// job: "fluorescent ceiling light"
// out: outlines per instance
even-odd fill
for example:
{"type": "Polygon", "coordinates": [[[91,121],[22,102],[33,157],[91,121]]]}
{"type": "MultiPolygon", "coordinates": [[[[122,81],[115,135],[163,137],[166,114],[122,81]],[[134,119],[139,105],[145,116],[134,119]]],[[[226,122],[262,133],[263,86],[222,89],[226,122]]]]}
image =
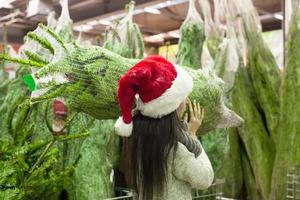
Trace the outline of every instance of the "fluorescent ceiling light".
{"type": "Polygon", "coordinates": [[[162,33],[160,34],[149,36],[144,38],[145,41],[151,43],[157,43],[164,42],[164,35],[166,34],[162,33]]]}
{"type": "Polygon", "coordinates": [[[160,8],[164,8],[165,7],[165,3],[160,3],[156,5],[160,8]]]}
{"type": "Polygon", "coordinates": [[[162,8],[169,7],[184,3],[188,2],[188,0],[174,0],[170,1],[171,0],[164,2],[151,6],[151,8],[155,8],[159,9],[162,8]]]}
{"type": "Polygon", "coordinates": [[[180,37],[180,31],[178,30],[172,30],[174,31],[170,31],[165,33],[161,33],[156,35],[148,36],[144,38],[145,42],[152,43],[160,43],[165,41],[166,39],[175,38],[179,39],[180,37]]]}
{"type": "Polygon", "coordinates": [[[0,3],[0,8],[6,8],[10,9],[14,7],[10,4],[16,0],[1,0],[0,3]]]}
{"type": "Polygon", "coordinates": [[[84,31],[82,32],[86,32],[94,28],[92,27],[94,26],[88,25],[82,25],[78,26],[75,26],[74,29],[75,30],[79,32],[84,31]]]}
{"type": "MultiPolygon", "coordinates": [[[[161,11],[159,11],[159,9],[173,6],[184,3],[188,2],[190,0],[171,0],[173,1],[168,1],[157,4],[150,6],[147,7],[143,9],[136,9],[133,11],[133,15],[137,15],[145,12],[148,11],[152,12],[151,13],[155,12],[155,14],[161,13],[161,11]],[[146,11],[145,10],[146,8],[146,11]]],[[[126,15],[125,11],[124,13],[123,11],[122,13],[108,17],[100,19],[103,20],[112,21],[115,20],[120,19],[126,15]]]]}
{"type": "Polygon", "coordinates": [[[75,26],[72,28],[76,31],[80,32],[81,30],[81,26],[75,26]]]}
{"type": "MultiPolygon", "coordinates": [[[[160,14],[161,12],[159,9],[173,6],[188,2],[190,0],[174,0],[170,1],[171,0],[163,2],[144,8],[137,8],[133,11],[133,15],[136,15],[147,12],[155,14],[160,14]]],[[[96,18],[96,20],[99,20],[98,23],[107,26],[112,24],[112,21],[120,19],[126,16],[126,12],[120,12],[122,13],[114,14],[115,15],[100,18],[96,18]]],[[[86,23],[93,26],[95,22],[88,23],[90,22],[84,22],[86,23]]]]}
{"type": "Polygon", "coordinates": [[[176,31],[169,31],[167,34],[171,37],[176,38],[180,38],[180,35],[179,30],[174,30],[176,31]]]}
{"type": "Polygon", "coordinates": [[[30,0],[28,4],[26,12],[27,12],[27,17],[36,15],[39,11],[40,0],[30,0]]]}
{"type": "Polygon", "coordinates": [[[265,14],[260,16],[259,15],[259,19],[262,21],[263,20],[267,20],[271,18],[271,19],[275,16],[271,14],[265,14]]]}
{"type": "Polygon", "coordinates": [[[146,7],[145,9],[144,7],[144,12],[145,12],[153,14],[157,14],[157,15],[161,14],[161,11],[155,8],[150,7],[146,7]]]}
{"type": "Polygon", "coordinates": [[[104,25],[108,26],[112,24],[110,21],[106,20],[99,20],[98,22],[103,25],[104,25]]]}
{"type": "Polygon", "coordinates": [[[276,13],[272,16],[274,16],[274,18],[281,20],[283,20],[283,15],[278,13],[276,13]]]}
{"type": "Polygon", "coordinates": [[[94,20],[89,22],[86,24],[88,25],[94,26],[100,23],[96,20],[94,20]]]}
{"type": "Polygon", "coordinates": [[[81,27],[82,31],[85,31],[83,32],[88,31],[94,28],[92,27],[94,26],[89,25],[82,25],[81,27]]]}

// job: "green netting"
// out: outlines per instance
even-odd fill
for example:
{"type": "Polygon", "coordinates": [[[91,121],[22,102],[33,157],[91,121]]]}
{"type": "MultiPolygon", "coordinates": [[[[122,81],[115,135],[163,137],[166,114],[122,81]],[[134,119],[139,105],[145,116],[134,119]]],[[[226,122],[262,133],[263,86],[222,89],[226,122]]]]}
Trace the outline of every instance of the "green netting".
{"type": "Polygon", "coordinates": [[[270,199],[284,199],[286,194],[287,182],[286,176],[290,168],[297,166],[300,162],[300,136],[299,138],[300,130],[300,89],[300,84],[299,80],[300,76],[300,59],[299,55],[300,49],[300,31],[299,27],[300,13],[300,0],[295,0],[291,2],[293,6],[291,20],[289,23],[288,35],[286,53],[286,66],[284,70],[281,94],[280,98],[281,102],[280,112],[281,116],[278,128],[278,134],[276,138],[277,145],[276,146],[276,155],[272,179],[272,190],[270,199]]]}
{"type": "Polygon", "coordinates": [[[68,0],[60,0],[60,4],[62,8],[61,15],[58,20],[58,22],[56,26],[55,31],[61,38],[64,42],[68,43],[73,41],[74,40],[72,26],[73,23],[70,17],[68,5],[68,0]]]}
{"type": "Polygon", "coordinates": [[[216,56],[214,68],[219,77],[225,82],[225,90],[228,91],[232,88],[234,84],[235,72],[237,71],[239,64],[239,58],[237,41],[235,31],[232,26],[228,25],[227,36],[223,40],[223,41],[220,46],[220,50],[216,56]]]}
{"type": "Polygon", "coordinates": [[[47,25],[49,28],[53,28],[54,29],[57,25],[58,22],[57,21],[55,18],[55,14],[57,14],[53,11],[49,13],[47,17],[47,25]]]}
{"type": "Polygon", "coordinates": [[[110,198],[114,196],[114,181],[113,170],[116,166],[117,162],[119,158],[119,138],[114,132],[114,121],[110,120],[100,121],[98,119],[90,130],[90,137],[85,140],[82,145],[79,152],[81,157],[75,170],[74,178],[72,182],[72,192],[69,198],[74,199],[86,200],[93,199],[101,199],[110,198]]]}
{"type": "MultiPolygon", "coordinates": [[[[74,165],[77,161],[75,172],[69,181],[64,187],[67,191],[70,199],[86,200],[93,199],[101,199],[114,197],[114,181],[110,180],[112,170],[118,157],[117,151],[119,150],[119,139],[115,133],[114,135],[114,122],[110,121],[99,121],[94,119],[94,118],[83,113],[78,113],[68,126],[67,131],[70,136],[76,133],[86,132],[91,133],[89,137],[62,143],[59,147],[61,151],[61,159],[63,168],[74,165]]],[[[60,37],[63,42],[67,43],[72,41],[72,26],[67,7],[67,1],[62,2],[63,10],[62,16],[59,19],[58,25],[55,30],[55,31],[60,37]]],[[[76,110],[69,105],[69,115],[72,116],[76,110]]],[[[81,44],[87,44],[86,42],[80,41],[81,44]]]]}
{"type": "MultiPolygon", "coordinates": [[[[44,66],[36,73],[33,76],[39,89],[32,93],[31,102],[36,102],[43,101],[60,96],[65,98],[75,108],[91,115],[98,119],[115,119],[120,115],[116,92],[117,93],[118,79],[131,67],[139,61],[137,60],[124,58],[103,48],[94,46],[79,46],[75,44],[70,44],[66,46],[58,41],[50,44],[54,47],[63,49],[64,54],[60,54],[59,59],[55,59],[49,64],[44,66]]],[[[242,120],[233,112],[226,107],[223,102],[223,83],[211,70],[194,70],[186,67],[187,72],[194,78],[194,88],[190,98],[199,101],[205,109],[207,113],[201,128],[203,132],[218,128],[229,127],[239,125],[242,120]]],[[[58,38],[50,29],[41,26],[34,32],[39,38],[40,31],[44,36],[58,38]]]]}
{"type": "Polygon", "coordinates": [[[142,35],[138,26],[133,21],[133,13],[135,2],[131,1],[127,6],[126,4],[127,13],[125,17],[121,20],[117,22],[108,29],[104,35],[104,42],[103,47],[112,51],[124,57],[129,58],[142,58],[144,53],[144,45],[142,35]]]}
{"type": "MultiPolygon", "coordinates": [[[[29,184],[25,189],[16,182],[17,178],[23,177],[28,173],[28,169],[23,169],[19,167],[24,165],[23,161],[24,157],[37,159],[37,154],[31,155],[31,152],[22,155],[17,151],[19,147],[23,149],[22,144],[10,144],[11,154],[18,154],[18,156],[12,156],[10,160],[2,161],[0,158],[1,168],[5,171],[0,176],[1,187],[0,190],[0,199],[45,199],[49,200],[58,198],[59,193],[64,189],[68,189],[69,196],[76,197],[76,199],[83,199],[83,191],[78,187],[72,188],[72,184],[81,185],[88,185],[89,193],[85,195],[86,199],[94,199],[95,195],[98,199],[108,198],[113,196],[113,184],[110,184],[109,175],[106,171],[111,171],[115,157],[112,154],[118,146],[113,142],[118,142],[118,137],[112,133],[107,136],[105,132],[99,130],[100,126],[95,126],[92,131],[94,135],[98,134],[102,139],[98,145],[92,145],[91,142],[85,145],[85,138],[72,141],[54,144],[56,153],[45,159],[47,163],[47,167],[41,166],[39,172],[35,174],[29,184]],[[75,166],[75,173],[66,177],[64,173],[67,173],[68,167],[72,167],[77,162],[82,165],[75,166]],[[99,171],[89,171],[90,175],[86,177],[86,162],[91,170],[97,168],[99,171]],[[12,169],[16,175],[10,179],[6,178],[11,175],[5,172],[12,169]],[[105,153],[101,150],[110,146],[110,154],[105,153]],[[85,153],[80,154],[82,145],[85,146],[85,153]],[[2,186],[3,181],[8,184],[7,188],[2,186]],[[99,166],[99,156],[102,160],[99,166]],[[18,163],[20,158],[22,163],[18,163]],[[81,192],[81,196],[76,195],[81,192]]],[[[8,93],[4,92],[3,104],[1,103],[0,112],[6,114],[0,115],[1,129],[0,138],[13,142],[19,143],[25,141],[30,145],[34,145],[51,139],[52,113],[52,101],[44,101],[36,104],[30,105],[28,100],[30,93],[26,88],[22,78],[25,73],[30,73],[30,68],[20,67],[17,73],[18,77],[4,85],[4,81],[2,85],[3,89],[7,84],[8,93]]],[[[51,48],[50,43],[37,38],[35,34],[30,34],[21,50],[21,54],[22,58],[30,59],[32,63],[42,63],[46,64],[54,59],[53,53],[60,54],[58,49],[51,48]],[[36,38],[39,42],[33,40],[28,38],[36,38]]],[[[87,126],[92,118],[81,113],[75,117],[72,123],[67,126],[68,137],[72,137],[81,132],[91,130],[87,126]]],[[[64,37],[59,39],[58,43],[69,42],[69,37],[64,37]]],[[[68,28],[68,23],[63,32],[69,32],[66,35],[72,34],[72,27],[68,28]]],[[[40,65],[30,66],[34,73],[40,65]]],[[[6,159],[7,153],[1,151],[1,155],[6,159]]],[[[27,164],[28,168],[32,167],[34,160],[27,164]]],[[[105,127],[101,128],[105,130],[112,130],[105,127]]],[[[96,138],[94,137],[88,140],[89,141],[96,138]]],[[[65,19],[60,18],[60,22],[65,19]]]]}
{"type": "Polygon", "coordinates": [[[195,0],[190,0],[189,3],[189,8],[187,16],[180,28],[180,34],[179,47],[177,55],[177,59],[176,61],[178,65],[191,67],[197,69],[201,67],[201,59],[203,44],[205,39],[204,26],[201,17],[197,11],[195,7],[195,0]]]}
{"type": "Polygon", "coordinates": [[[281,79],[279,69],[276,62],[275,58],[270,49],[264,41],[261,34],[261,29],[258,14],[254,7],[251,1],[247,1],[243,2],[240,2],[239,9],[243,12],[242,17],[246,39],[247,40],[249,61],[249,71],[253,84],[256,94],[257,99],[261,107],[265,114],[267,126],[269,132],[272,137],[276,135],[278,126],[279,114],[279,91],[281,79]],[[248,9],[246,10],[244,9],[245,5],[248,9]]]}
{"type": "MultiPolygon", "coordinates": [[[[275,146],[272,138],[276,132],[278,101],[278,93],[280,79],[277,66],[269,48],[265,44],[261,35],[261,29],[259,19],[251,0],[242,0],[240,1],[227,1],[227,12],[228,16],[226,21],[234,25],[239,44],[237,45],[239,58],[245,57],[245,46],[247,46],[248,63],[240,59],[239,64],[239,68],[235,76],[235,82],[232,93],[232,99],[233,109],[245,119],[244,126],[239,128],[238,132],[240,139],[239,143],[232,145],[241,145],[242,154],[231,155],[237,163],[227,164],[226,172],[230,173],[230,168],[236,168],[236,164],[242,163],[244,183],[247,193],[250,199],[269,199],[270,189],[270,184],[272,173],[275,150],[275,146]],[[243,38],[244,34],[245,40],[243,38]]],[[[226,194],[231,193],[241,187],[230,183],[226,187],[226,194]]],[[[236,175],[238,183],[241,179],[240,174],[232,172],[236,175]]],[[[233,176],[222,173],[231,180],[233,180],[233,176]]],[[[227,24],[228,30],[230,30],[230,24],[227,24]]]]}
{"type": "Polygon", "coordinates": [[[213,167],[214,171],[218,171],[221,167],[225,159],[225,156],[229,148],[227,136],[228,138],[228,130],[221,129],[217,129],[207,134],[202,137],[201,136],[201,141],[202,145],[210,159],[211,163],[213,167]]]}
{"type": "Polygon", "coordinates": [[[205,41],[210,54],[215,59],[219,51],[219,46],[221,43],[224,36],[224,31],[222,26],[220,22],[222,17],[223,11],[221,8],[223,3],[219,0],[214,0],[214,7],[210,6],[210,1],[208,0],[199,0],[204,18],[205,36],[206,40],[205,41]],[[213,7],[214,13],[214,18],[212,15],[211,11],[212,7],[213,7]]]}

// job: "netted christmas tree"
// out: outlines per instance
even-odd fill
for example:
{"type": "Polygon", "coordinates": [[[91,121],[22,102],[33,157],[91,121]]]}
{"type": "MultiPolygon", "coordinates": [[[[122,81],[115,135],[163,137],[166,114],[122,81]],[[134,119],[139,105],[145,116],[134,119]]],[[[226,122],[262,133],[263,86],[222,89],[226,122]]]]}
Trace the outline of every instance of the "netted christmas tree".
{"type": "Polygon", "coordinates": [[[201,60],[202,50],[205,38],[204,27],[203,21],[195,6],[196,0],[189,0],[189,7],[187,16],[180,28],[180,34],[179,47],[177,55],[176,63],[182,66],[185,66],[190,67],[194,69],[199,69],[201,66],[201,60]]]}
{"type": "Polygon", "coordinates": [[[246,120],[244,126],[231,131],[229,137],[230,147],[228,156],[222,170],[218,176],[225,177],[226,181],[224,193],[225,197],[240,198],[242,194],[246,194],[248,199],[284,199],[285,193],[285,178],[288,169],[299,162],[299,157],[297,157],[297,147],[298,141],[293,138],[297,138],[297,131],[299,120],[299,110],[295,109],[296,100],[299,96],[297,88],[297,80],[293,77],[299,77],[297,69],[298,56],[294,56],[298,45],[296,38],[299,30],[295,24],[300,12],[298,3],[294,4],[293,15],[289,36],[289,44],[287,54],[287,64],[285,70],[285,75],[282,81],[279,69],[269,48],[263,40],[258,15],[251,1],[245,0],[238,1],[225,1],[229,8],[228,12],[234,25],[238,40],[239,70],[231,75],[235,75],[235,80],[231,95],[232,101],[233,109],[246,120]],[[240,38],[238,37],[244,34],[245,42],[240,38]],[[243,50],[246,44],[247,51],[243,50]]]}
{"type": "MultiPolygon", "coordinates": [[[[117,146],[111,141],[111,137],[116,137],[113,133],[104,138],[105,134],[97,133],[95,129],[101,126],[101,122],[95,120],[91,117],[73,110],[69,108],[69,117],[63,131],[66,135],[66,138],[76,138],[76,140],[63,139],[59,142],[51,143],[51,148],[48,149],[40,160],[38,165],[35,164],[39,156],[47,146],[52,137],[54,118],[52,112],[52,100],[38,103],[33,105],[29,103],[30,93],[24,84],[23,75],[38,71],[36,66],[25,67],[21,66],[17,72],[17,78],[9,82],[8,87],[8,91],[5,95],[1,107],[1,134],[1,139],[8,143],[10,151],[0,152],[4,155],[3,160],[10,156],[12,160],[6,160],[2,162],[1,169],[5,170],[0,178],[1,182],[1,196],[5,199],[58,199],[59,196],[66,195],[74,199],[91,199],[89,195],[94,198],[100,198],[98,199],[113,197],[114,187],[109,179],[114,163],[115,157],[114,153],[116,150],[111,148],[109,154],[102,151],[105,147],[117,146]],[[94,176],[86,176],[87,170],[82,167],[86,160],[90,159],[91,155],[95,155],[89,164],[90,170],[97,169],[101,170],[90,171],[94,176]],[[84,198],[79,187],[74,187],[74,185],[86,185],[94,180],[94,184],[89,186],[90,193],[85,193],[84,198]],[[15,162],[15,154],[20,154],[19,151],[25,151],[19,157],[23,163],[15,162]],[[96,133],[101,135],[103,140],[98,140],[94,141],[86,138],[94,138],[96,133]],[[33,166],[42,168],[39,170],[30,172],[33,166]],[[85,135],[89,133],[92,136],[78,138],[77,135],[85,135]],[[10,171],[16,175],[10,179],[11,174],[6,171],[10,171]],[[28,173],[33,173],[27,181],[26,177],[28,173]],[[22,159],[29,157],[30,161],[22,161],[22,159]],[[30,149],[40,144],[35,151],[30,149]],[[21,168],[20,164],[27,167],[21,168]],[[82,148],[88,149],[82,152],[82,148]],[[100,162],[102,167],[98,168],[100,162]],[[35,189],[40,190],[34,193],[35,189]],[[84,175],[86,179],[81,179],[84,175]],[[24,181],[24,185],[19,183],[24,181]],[[48,151],[53,153],[49,155],[48,151]]],[[[67,1],[61,1],[63,8],[62,14],[57,23],[57,28],[52,12],[48,18],[48,26],[54,28],[61,35],[64,42],[69,43],[73,41],[72,24],[68,14],[67,1]]],[[[53,58],[51,52],[47,49],[39,45],[39,43],[33,40],[27,39],[21,48],[20,55],[23,59],[30,59],[39,62],[45,63],[53,58]]]]}
{"type": "Polygon", "coordinates": [[[133,22],[133,13],[135,5],[135,1],[130,1],[130,3],[126,5],[126,13],[125,17],[111,26],[107,29],[104,35],[104,42],[103,47],[116,53],[124,57],[129,58],[142,58],[144,55],[144,44],[142,35],[140,30],[137,24],[133,22]]]}
{"type": "MultiPolygon", "coordinates": [[[[28,34],[29,37],[40,42],[46,48],[53,50],[53,59],[51,63],[45,64],[32,60],[14,59],[2,56],[5,59],[30,65],[42,68],[33,75],[25,76],[25,80],[33,92],[31,99],[31,103],[43,101],[60,96],[65,98],[72,106],[77,109],[93,116],[98,119],[116,119],[119,115],[119,109],[116,92],[119,78],[131,67],[139,61],[134,59],[127,59],[120,56],[103,48],[95,46],[81,46],[74,44],[66,44],[50,29],[41,25],[35,31],[28,34]]],[[[198,100],[207,111],[201,131],[204,132],[217,128],[229,127],[233,126],[240,125],[242,121],[238,116],[224,105],[222,97],[223,93],[223,81],[216,76],[211,70],[196,70],[185,68],[194,80],[194,88],[190,98],[198,100]]]]}

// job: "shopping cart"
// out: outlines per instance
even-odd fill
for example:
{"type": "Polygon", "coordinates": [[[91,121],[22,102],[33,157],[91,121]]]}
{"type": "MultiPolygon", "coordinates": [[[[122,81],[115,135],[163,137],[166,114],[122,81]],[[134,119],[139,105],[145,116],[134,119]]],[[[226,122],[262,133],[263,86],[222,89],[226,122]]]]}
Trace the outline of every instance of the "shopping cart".
{"type": "Polygon", "coordinates": [[[117,187],[116,190],[117,197],[116,197],[105,199],[103,200],[133,200],[134,198],[134,194],[135,194],[133,190],[125,188],[117,187]]]}
{"type": "Polygon", "coordinates": [[[218,200],[222,199],[223,191],[223,186],[225,182],[225,180],[223,179],[217,179],[212,185],[210,188],[204,191],[200,190],[193,190],[193,200],[218,200]]]}
{"type": "MultiPolygon", "coordinates": [[[[222,179],[217,179],[216,181],[208,190],[204,191],[197,190],[193,190],[192,195],[193,193],[193,200],[220,200],[224,199],[222,197],[223,193],[222,191],[222,187],[225,181],[222,179]]],[[[119,197],[110,198],[104,200],[134,200],[134,195],[135,195],[134,191],[126,188],[122,188],[118,187],[117,189],[116,187],[116,192],[118,196],[119,197]]]]}
{"type": "Polygon", "coordinates": [[[298,165],[291,169],[287,175],[286,188],[286,199],[289,200],[300,200],[300,165],[298,165]]]}

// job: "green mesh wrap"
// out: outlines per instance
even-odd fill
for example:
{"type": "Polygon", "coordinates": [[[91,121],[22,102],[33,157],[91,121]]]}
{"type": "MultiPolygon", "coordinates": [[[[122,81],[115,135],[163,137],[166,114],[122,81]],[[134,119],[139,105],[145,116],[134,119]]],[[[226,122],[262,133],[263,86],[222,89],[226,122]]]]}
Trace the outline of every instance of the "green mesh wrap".
{"type": "MultiPolygon", "coordinates": [[[[36,80],[39,90],[34,91],[32,94],[31,102],[37,102],[42,101],[60,96],[68,100],[70,104],[75,108],[91,115],[98,119],[115,119],[120,115],[117,97],[118,79],[131,67],[139,61],[134,59],[127,59],[103,48],[94,46],[79,46],[75,44],[64,45],[58,41],[53,40],[53,32],[45,27],[41,26],[33,32],[37,35],[44,35],[51,38],[52,44],[56,51],[60,52],[59,57],[54,53],[53,61],[43,67],[33,75],[36,80]]],[[[194,80],[194,87],[191,95],[191,99],[197,99],[205,109],[207,114],[202,125],[202,131],[207,131],[216,128],[230,127],[240,125],[243,120],[230,110],[222,103],[223,83],[212,71],[206,70],[196,70],[185,68],[194,80]]]]}
{"type": "Polygon", "coordinates": [[[205,38],[204,27],[203,22],[200,16],[195,7],[195,0],[190,0],[188,14],[185,20],[181,26],[180,29],[180,34],[179,47],[177,55],[177,59],[176,61],[178,65],[191,67],[197,69],[201,67],[201,60],[202,50],[205,38]]]}
{"type": "Polygon", "coordinates": [[[110,198],[114,196],[114,178],[112,170],[116,167],[117,162],[119,158],[119,138],[114,132],[114,121],[110,120],[101,120],[103,121],[96,120],[94,124],[90,129],[90,137],[85,139],[79,151],[81,157],[75,170],[75,173],[73,181],[73,191],[70,195],[71,199],[87,200],[92,199],[101,199],[110,198]]]}
{"type": "Polygon", "coordinates": [[[112,51],[124,57],[129,58],[142,58],[144,53],[144,45],[142,35],[138,25],[133,22],[133,12],[135,3],[132,1],[126,5],[127,13],[125,17],[107,30],[104,36],[104,41],[103,47],[112,51]]]}
{"type": "Polygon", "coordinates": [[[55,29],[55,32],[61,37],[62,41],[66,42],[67,43],[72,42],[74,39],[73,32],[72,27],[73,29],[73,23],[70,17],[68,4],[68,0],[60,0],[60,4],[62,8],[61,15],[58,20],[58,22],[55,29]]]}
{"type": "MultiPolygon", "coordinates": [[[[286,65],[284,69],[284,73],[281,91],[281,108],[280,113],[281,115],[277,132],[276,139],[277,143],[276,148],[276,156],[273,170],[272,181],[271,180],[272,187],[270,199],[284,199],[285,197],[287,185],[286,184],[286,175],[291,168],[297,166],[300,161],[300,125],[300,92],[299,88],[300,68],[300,59],[299,55],[300,49],[300,31],[299,27],[300,13],[300,0],[292,1],[293,9],[291,19],[289,26],[287,43],[286,54],[286,65]]],[[[292,190],[289,194],[293,194],[292,190]]]]}
{"type": "Polygon", "coordinates": [[[201,3],[201,9],[204,17],[205,37],[205,41],[209,51],[210,55],[215,59],[217,55],[219,52],[219,46],[222,42],[222,40],[224,36],[224,31],[222,26],[220,22],[221,20],[222,14],[224,14],[222,8],[223,4],[227,1],[220,2],[219,0],[214,0],[213,3],[209,0],[201,0],[200,5],[201,3]],[[213,17],[211,12],[212,8],[210,7],[213,7],[214,13],[214,17],[213,17]],[[212,5],[214,6],[210,6],[210,4],[212,5]]]}

